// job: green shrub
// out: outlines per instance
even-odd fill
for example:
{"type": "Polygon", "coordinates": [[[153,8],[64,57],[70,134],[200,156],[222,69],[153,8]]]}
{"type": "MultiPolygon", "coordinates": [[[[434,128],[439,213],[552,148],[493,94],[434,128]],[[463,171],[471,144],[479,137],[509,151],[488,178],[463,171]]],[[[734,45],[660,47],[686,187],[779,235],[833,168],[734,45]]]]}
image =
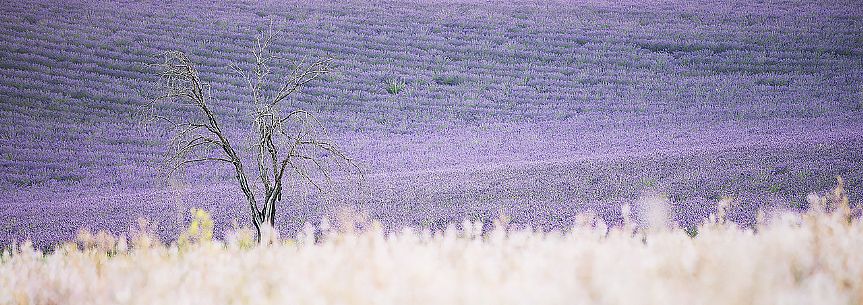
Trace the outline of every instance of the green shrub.
{"type": "Polygon", "coordinates": [[[437,84],[444,85],[452,86],[461,84],[465,82],[465,79],[462,77],[454,75],[438,75],[440,76],[435,76],[433,79],[437,84]]]}
{"type": "Polygon", "coordinates": [[[390,79],[386,81],[386,91],[390,94],[397,94],[404,90],[406,87],[406,82],[402,80],[398,79],[390,79]]]}

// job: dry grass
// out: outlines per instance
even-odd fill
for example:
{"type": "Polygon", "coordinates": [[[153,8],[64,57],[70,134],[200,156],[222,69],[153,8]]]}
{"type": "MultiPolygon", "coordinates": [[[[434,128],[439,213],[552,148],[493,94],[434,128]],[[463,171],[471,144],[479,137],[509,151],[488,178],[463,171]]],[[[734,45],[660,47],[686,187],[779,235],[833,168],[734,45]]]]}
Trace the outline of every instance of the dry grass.
{"type": "Polygon", "coordinates": [[[11,253],[5,252],[0,263],[0,303],[5,304],[863,304],[863,221],[849,217],[847,198],[839,185],[838,190],[810,198],[817,205],[807,214],[768,215],[756,228],[757,233],[725,223],[721,213],[699,228],[699,235],[693,239],[682,230],[658,227],[633,233],[630,225],[608,231],[586,219],[568,233],[545,233],[526,230],[507,231],[502,223],[489,234],[480,235],[475,224],[434,234],[408,231],[386,237],[376,225],[364,232],[334,232],[315,242],[311,234],[301,234],[297,240],[280,240],[268,246],[250,247],[247,241],[250,235],[240,229],[227,243],[208,240],[207,217],[199,212],[181,244],[168,246],[152,242],[146,233],[139,233],[130,243],[110,236],[82,234],[78,243],[64,245],[46,256],[25,245],[11,253]]]}

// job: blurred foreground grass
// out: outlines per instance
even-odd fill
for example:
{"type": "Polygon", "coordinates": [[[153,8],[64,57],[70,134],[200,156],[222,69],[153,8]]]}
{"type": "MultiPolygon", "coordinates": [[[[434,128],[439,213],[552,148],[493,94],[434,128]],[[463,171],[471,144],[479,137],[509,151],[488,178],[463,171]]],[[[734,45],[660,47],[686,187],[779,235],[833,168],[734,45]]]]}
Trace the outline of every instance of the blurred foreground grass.
{"type": "Polygon", "coordinates": [[[841,181],[834,191],[809,196],[813,206],[807,213],[759,213],[759,223],[753,228],[740,228],[724,219],[723,208],[698,228],[672,229],[662,219],[661,208],[649,214],[647,226],[637,226],[628,220],[623,227],[606,228],[599,219],[584,214],[568,232],[542,232],[521,228],[508,228],[505,216],[497,221],[495,229],[482,235],[482,224],[466,222],[457,230],[454,226],[442,232],[417,232],[407,229],[399,234],[386,234],[374,223],[359,231],[352,225],[316,228],[307,227],[296,239],[279,240],[274,234],[267,235],[265,245],[256,247],[249,229],[235,229],[225,241],[212,240],[212,222],[205,212],[193,209],[193,220],[174,245],[160,244],[143,222],[131,239],[82,231],[77,241],[60,246],[50,254],[41,253],[26,243],[4,251],[0,260],[0,304],[863,304],[863,220],[852,215],[841,181]]]}

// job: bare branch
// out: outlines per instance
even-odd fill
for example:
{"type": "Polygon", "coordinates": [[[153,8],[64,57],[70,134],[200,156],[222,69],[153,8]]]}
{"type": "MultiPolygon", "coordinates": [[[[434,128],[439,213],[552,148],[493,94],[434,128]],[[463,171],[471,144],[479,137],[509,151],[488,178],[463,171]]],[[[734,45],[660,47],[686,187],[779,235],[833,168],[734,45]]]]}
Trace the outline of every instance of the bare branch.
{"type": "Polygon", "coordinates": [[[323,192],[323,188],[316,183],[308,174],[304,169],[301,169],[294,164],[293,162],[287,161],[286,163],[290,165],[291,167],[300,177],[301,178],[305,180],[314,186],[318,191],[323,192]]]}
{"type": "Polygon", "coordinates": [[[207,157],[209,158],[202,158],[187,160],[185,160],[177,164],[173,167],[172,167],[168,173],[168,176],[172,175],[175,172],[181,168],[188,164],[200,162],[214,161],[215,162],[226,162],[230,164],[234,164],[231,160],[220,158],[213,158],[207,157]]]}
{"type": "Polygon", "coordinates": [[[330,66],[334,58],[331,57],[326,59],[318,61],[309,65],[304,68],[300,65],[297,66],[294,71],[284,83],[281,88],[272,99],[269,105],[274,106],[283,100],[303,86],[325,74],[330,72],[330,66]]]}

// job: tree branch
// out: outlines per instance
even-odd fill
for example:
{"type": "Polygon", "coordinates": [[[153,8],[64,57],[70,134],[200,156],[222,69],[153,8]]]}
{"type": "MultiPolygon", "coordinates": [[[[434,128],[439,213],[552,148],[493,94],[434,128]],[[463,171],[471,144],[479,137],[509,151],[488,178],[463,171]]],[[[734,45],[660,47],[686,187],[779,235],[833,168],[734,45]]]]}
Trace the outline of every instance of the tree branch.
{"type": "Polygon", "coordinates": [[[333,59],[334,58],[328,58],[323,60],[315,62],[308,66],[301,72],[299,72],[302,65],[298,65],[287,81],[285,81],[280,90],[275,95],[270,103],[270,106],[274,106],[283,100],[301,87],[325,74],[330,72],[330,65],[333,59]]]}
{"type": "Polygon", "coordinates": [[[171,175],[179,169],[188,164],[200,162],[214,161],[217,162],[226,162],[232,164],[234,163],[230,160],[221,158],[213,158],[207,157],[209,158],[201,158],[195,159],[185,160],[172,167],[168,174],[169,176],[171,175]]]}

